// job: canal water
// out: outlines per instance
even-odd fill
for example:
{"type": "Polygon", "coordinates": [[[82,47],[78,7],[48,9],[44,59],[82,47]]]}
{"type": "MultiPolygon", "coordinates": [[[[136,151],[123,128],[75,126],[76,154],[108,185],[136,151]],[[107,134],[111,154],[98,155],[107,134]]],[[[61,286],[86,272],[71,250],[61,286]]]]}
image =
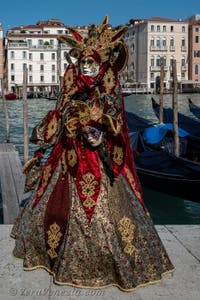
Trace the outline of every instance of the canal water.
{"type": "MultiPolygon", "coordinates": [[[[189,201],[188,200],[170,196],[166,194],[162,193],[143,187],[143,192],[145,203],[150,213],[155,224],[200,224],[200,204],[189,201]]],[[[9,113],[10,127],[10,142],[16,145],[16,148],[19,152],[20,158],[23,164],[23,104],[21,100],[16,100],[12,101],[6,101],[9,113]]],[[[151,97],[153,96],[159,102],[159,95],[145,95],[141,94],[139,95],[132,95],[125,98],[125,107],[127,111],[133,112],[152,121],[157,121],[151,106],[151,97]]],[[[30,99],[28,102],[29,137],[34,127],[44,116],[47,112],[55,107],[55,101],[50,101],[46,99],[30,99]]],[[[189,96],[196,104],[200,105],[200,94],[183,94],[178,96],[178,103],[179,111],[187,115],[193,115],[189,112],[188,103],[189,96]]],[[[2,109],[2,100],[0,100],[0,143],[5,143],[5,118],[2,109]]],[[[168,107],[172,107],[172,95],[164,95],[164,106],[168,107]]],[[[33,153],[38,147],[31,144],[29,146],[29,156],[31,157],[33,153]]],[[[0,212],[2,210],[0,202],[0,212]]]]}

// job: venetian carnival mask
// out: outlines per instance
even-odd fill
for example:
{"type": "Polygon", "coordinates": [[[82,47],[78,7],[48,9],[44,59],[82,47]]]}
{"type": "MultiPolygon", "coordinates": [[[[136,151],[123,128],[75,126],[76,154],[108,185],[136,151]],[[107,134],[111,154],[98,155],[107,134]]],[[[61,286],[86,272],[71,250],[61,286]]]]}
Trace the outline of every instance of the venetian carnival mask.
{"type": "Polygon", "coordinates": [[[98,75],[100,66],[99,65],[93,58],[94,57],[87,56],[89,57],[82,57],[80,61],[80,73],[86,76],[96,77],[98,75]]]}

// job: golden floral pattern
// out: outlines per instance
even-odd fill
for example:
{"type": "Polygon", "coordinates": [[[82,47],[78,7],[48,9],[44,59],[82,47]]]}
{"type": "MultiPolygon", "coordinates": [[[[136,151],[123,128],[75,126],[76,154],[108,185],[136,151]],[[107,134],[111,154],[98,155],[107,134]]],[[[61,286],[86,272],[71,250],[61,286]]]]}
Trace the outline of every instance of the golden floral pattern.
{"type": "Polygon", "coordinates": [[[103,80],[104,85],[106,90],[106,93],[110,94],[112,90],[116,84],[116,82],[114,74],[112,70],[113,69],[109,69],[105,74],[103,80]]]}
{"type": "Polygon", "coordinates": [[[47,231],[48,237],[48,238],[47,242],[50,247],[50,248],[47,252],[48,254],[51,258],[52,259],[57,257],[57,254],[55,250],[58,247],[60,239],[61,239],[62,235],[62,233],[60,231],[60,226],[56,223],[52,223],[54,224],[51,224],[49,228],[51,228],[47,231]]]}
{"type": "Polygon", "coordinates": [[[46,187],[48,183],[48,181],[51,176],[51,167],[49,164],[48,166],[44,168],[42,180],[41,186],[37,192],[37,196],[39,196],[39,197],[43,194],[46,187]]]}
{"type": "Polygon", "coordinates": [[[131,187],[133,190],[136,196],[136,197],[140,199],[141,197],[141,193],[138,191],[137,191],[135,182],[133,177],[129,169],[127,168],[124,169],[124,170],[131,186],[131,187]]]}
{"type": "Polygon", "coordinates": [[[85,174],[84,174],[82,178],[83,178],[83,181],[80,181],[80,184],[82,188],[82,194],[86,196],[87,197],[85,201],[84,199],[83,205],[88,208],[90,208],[94,206],[96,202],[91,198],[95,193],[95,186],[99,183],[95,180],[95,176],[91,173],[89,172],[85,174]]]}
{"type": "Polygon", "coordinates": [[[64,84],[66,89],[68,89],[72,86],[74,79],[74,70],[72,69],[68,69],[64,77],[64,84]]]}
{"type": "Polygon", "coordinates": [[[67,154],[68,158],[68,164],[72,167],[74,167],[76,165],[77,161],[77,155],[75,150],[73,149],[72,149],[68,151],[68,156],[67,154]]]}
{"type": "Polygon", "coordinates": [[[123,151],[122,147],[115,146],[113,152],[113,161],[119,165],[121,165],[123,162],[123,151]]]}
{"type": "Polygon", "coordinates": [[[118,226],[118,230],[119,230],[121,234],[122,240],[123,241],[127,243],[124,249],[124,252],[130,255],[132,255],[132,254],[136,249],[132,243],[134,236],[135,226],[129,218],[124,216],[119,222],[118,226]]]}
{"type": "Polygon", "coordinates": [[[61,158],[62,173],[63,175],[66,174],[67,170],[67,166],[66,162],[65,151],[63,151],[61,158]]]}
{"type": "Polygon", "coordinates": [[[45,139],[48,141],[49,140],[53,137],[58,129],[58,120],[56,116],[57,115],[53,115],[52,119],[50,121],[47,126],[46,131],[45,139]]]}

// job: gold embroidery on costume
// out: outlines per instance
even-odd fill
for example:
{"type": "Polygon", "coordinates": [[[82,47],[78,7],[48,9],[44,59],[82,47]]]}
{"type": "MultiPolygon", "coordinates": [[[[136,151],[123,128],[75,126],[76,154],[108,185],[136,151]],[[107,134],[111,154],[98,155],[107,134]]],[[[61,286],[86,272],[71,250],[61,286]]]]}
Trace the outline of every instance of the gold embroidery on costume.
{"type": "Polygon", "coordinates": [[[72,149],[68,151],[68,164],[72,167],[74,167],[76,165],[77,161],[77,157],[76,153],[74,149],[72,149]]]}
{"type": "Polygon", "coordinates": [[[48,237],[48,238],[47,242],[50,247],[50,248],[47,252],[48,254],[51,258],[52,259],[57,257],[57,254],[55,250],[58,247],[60,239],[61,239],[62,235],[62,233],[60,231],[60,226],[56,223],[52,223],[54,224],[51,224],[49,228],[51,228],[47,231],[48,237]]]}
{"type": "Polygon", "coordinates": [[[105,86],[106,92],[106,93],[110,94],[112,90],[116,83],[115,80],[115,76],[113,71],[111,70],[113,69],[109,69],[105,74],[103,78],[103,82],[105,86]]]}
{"type": "Polygon", "coordinates": [[[67,164],[66,163],[65,150],[62,154],[61,158],[62,172],[63,175],[66,174],[67,170],[67,164]]]}
{"type": "Polygon", "coordinates": [[[64,79],[65,88],[68,90],[72,85],[74,81],[74,70],[72,69],[68,69],[67,73],[65,74],[64,79]]]}
{"type": "Polygon", "coordinates": [[[58,121],[56,116],[54,115],[48,124],[46,134],[46,140],[49,140],[56,132],[58,128],[58,121]]]}
{"type": "Polygon", "coordinates": [[[41,187],[40,188],[37,192],[37,196],[39,196],[39,197],[44,193],[44,189],[46,188],[48,181],[48,180],[51,175],[51,166],[49,166],[51,165],[47,166],[44,170],[42,181],[41,187]]]}
{"type": "Polygon", "coordinates": [[[136,187],[134,179],[129,169],[127,168],[124,169],[128,179],[132,188],[135,193],[135,195],[139,198],[141,198],[141,194],[140,192],[136,190],[136,187]]]}
{"type": "Polygon", "coordinates": [[[113,156],[113,161],[119,165],[121,165],[123,162],[123,149],[120,147],[116,146],[114,147],[113,156]]]}
{"type": "Polygon", "coordinates": [[[89,172],[82,176],[83,180],[84,181],[80,181],[80,185],[82,186],[82,194],[86,196],[87,197],[83,204],[85,207],[90,208],[94,206],[96,202],[91,198],[94,195],[95,191],[95,185],[98,183],[95,179],[94,181],[95,177],[91,172],[90,174],[89,172]]]}
{"type": "MultiPolygon", "coordinates": [[[[84,57],[85,56],[89,56],[93,55],[94,51],[92,46],[88,46],[83,52],[84,57]]],[[[91,37],[90,41],[91,45],[95,42],[95,39],[92,39],[91,37]]]]}
{"type": "Polygon", "coordinates": [[[132,243],[132,242],[134,238],[135,225],[133,224],[129,218],[124,216],[119,222],[118,227],[118,228],[120,232],[122,237],[122,241],[126,242],[127,243],[124,249],[124,252],[130,255],[134,254],[133,253],[136,249],[132,243]]]}
{"type": "Polygon", "coordinates": [[[64,94],[64,98],[62,103],[61,110],[65,107],[65,104],[69,102],[72,95],[76,93],[74,92],[77,92],[78,88],[76,85],[75,87],[71,89],[71,90],[64,94]]]}

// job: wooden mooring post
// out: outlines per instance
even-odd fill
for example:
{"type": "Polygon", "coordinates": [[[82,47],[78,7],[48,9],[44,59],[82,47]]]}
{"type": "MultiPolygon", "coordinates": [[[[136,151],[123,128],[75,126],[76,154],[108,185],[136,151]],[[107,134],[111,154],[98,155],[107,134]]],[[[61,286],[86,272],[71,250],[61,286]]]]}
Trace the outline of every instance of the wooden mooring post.
{"type": "Polygon", "coordinates": [[[28,160],[29,152],[29,147],[28,128],[28,110],[27,93],[27,68],[25,67],[23,71],[23,119],[24,137],[24,162],[25,164],[28,160]]]}
{"type": "Polygon", "coordinates": [[[177,71],[176,60],[174,60],[172,61],[173,77],[173,91],[172,98],[173,116],[173,123],[174,141],[174,154],[177,156],[181,155],[180,154],[179,138],[178,129],[178,90],[177,75],[177,71]]]}
{"type": "Polygon", "coordinates": [[[161,57],[160,60],[160,87],[159,102],[160,106],[159,115],[159,123],[162,124],[163,122],[163,97],[164,81],[164,57],[161,57]]]}

